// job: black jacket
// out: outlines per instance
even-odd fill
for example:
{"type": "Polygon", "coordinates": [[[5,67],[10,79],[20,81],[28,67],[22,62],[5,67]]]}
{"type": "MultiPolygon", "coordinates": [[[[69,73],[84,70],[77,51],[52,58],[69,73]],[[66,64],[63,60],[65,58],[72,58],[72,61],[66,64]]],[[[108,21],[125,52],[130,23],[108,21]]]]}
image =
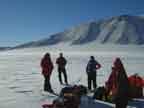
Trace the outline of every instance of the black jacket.
{"type": "Polygon", "coordinates": [[[59,68],[65,68],[65,66],[67,63],[66,59],[63,57],[59,57],[58,59],[57,57],[56,64],[57,64],[59,68]]]}
{"type": "Polygon", "coordinates": [[[89,60],[89,61],[86,68],[86,72],[89,73],[95,73],[97,69],[96,70],[96,65],[100,65],[99,64],[96,60],[89,60]]]}

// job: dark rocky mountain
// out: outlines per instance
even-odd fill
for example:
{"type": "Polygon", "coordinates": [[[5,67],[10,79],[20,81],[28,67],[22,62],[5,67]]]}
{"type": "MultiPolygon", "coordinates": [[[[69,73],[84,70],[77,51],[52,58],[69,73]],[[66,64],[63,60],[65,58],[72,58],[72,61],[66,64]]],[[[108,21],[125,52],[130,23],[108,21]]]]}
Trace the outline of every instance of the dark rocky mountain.
{"type": "Polygon", "coordinates": [[[8,50],[12,48],[10,47],[0,47],[0,51],[8,50]]]}

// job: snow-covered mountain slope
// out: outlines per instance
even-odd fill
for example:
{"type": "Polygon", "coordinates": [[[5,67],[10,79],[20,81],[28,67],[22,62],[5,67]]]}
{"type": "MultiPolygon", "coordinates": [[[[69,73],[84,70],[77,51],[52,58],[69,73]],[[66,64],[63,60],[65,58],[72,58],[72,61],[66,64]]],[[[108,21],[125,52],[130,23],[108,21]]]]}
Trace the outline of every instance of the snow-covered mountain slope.
{"type": "Polygon", "coordinates": [[[121,16],[113,17],[109,19],[105,20],[96,21],[86,22],[88,23],[81,24],[75,27],[73,27],[64,31],[53,35],[48,38],[42,39],[38,41],[35,41],[31,42],[16,46],[15,48],[19,48],[32,47],[42,46],[55,45],[59,43],[67,43],[70,45],[80,45],[89,43],[93,42],[95,43],[108,44],[106,43],[115,44],[138,44],[136,45],[144,44],[144,18],[139,16],[133,16],[123,15],[121,16]]]}

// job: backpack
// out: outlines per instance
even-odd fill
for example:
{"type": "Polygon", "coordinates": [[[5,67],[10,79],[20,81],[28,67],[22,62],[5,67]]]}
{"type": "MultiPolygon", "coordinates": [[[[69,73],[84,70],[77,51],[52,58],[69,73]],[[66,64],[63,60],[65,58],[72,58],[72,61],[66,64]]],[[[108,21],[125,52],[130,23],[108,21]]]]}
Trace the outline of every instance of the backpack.
{"type": "Polygon", "coordinates": [[[61,90],[60,95],[60,97],[62,97],[64,102],[64,106],[67,108],[78,108],[80,103],[80,98],[77,91],[76,86],[67,86],[69,87],[65,87],[61,90]]]}
{"type": "Polygon", "coordinates": [[[105,88],[103,87],[98,87],[95,92],[93,98],[94,99],[102,100],[104,95],[105,95],[105,88]]]}

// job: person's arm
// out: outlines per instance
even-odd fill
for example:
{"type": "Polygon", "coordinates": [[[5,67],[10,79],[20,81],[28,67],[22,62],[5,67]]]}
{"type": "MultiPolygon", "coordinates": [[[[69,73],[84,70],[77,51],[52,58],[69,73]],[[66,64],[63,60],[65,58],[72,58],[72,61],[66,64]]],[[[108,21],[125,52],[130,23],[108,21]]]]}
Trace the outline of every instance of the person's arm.
{"type": "Polygon", "coordinates": [[[59,58],[56,59],[56,64],[58,64],[59,60],[59,58]]]}
{"type": "Polygon", "coordinates": [[[101,68],[101,64],[96,61],[96,69],[100,69],[101,68]]]}
{"type": "Polygon", "coordinates": [[[44,59],[42,59],[40,63],[41,69],[42,69],[41,73],[43,76],[44,72],[43,74],[44,66],[44,59]]]}
{"type": "Polygon", "coordinates": [[[51,61],[50,69],[48,73],[48,74],[50,77],[52,72],[54,67],[52,62],[51,61]]]}
{"type": "Polygon", "coordinates": [[[100,69],[101,67],[100,63],[99,65],[98,63],[96,66],[96,69],[100,69]]]}
{"type": "Polygon", "coordinates": [[[86,73],[90,72],[89,71],[89,62],[86,67],[86,73]]]}
{"type": "Polygon", "coordinates": [[[51,70],[53,70],[54,66],[52,62],[51,65],[51,70]]]}
{"type": "Polygon", "coordinates": [[[40,64],[41,68],[43,64],[43,60],[41,60],[40,64]]]}
{"type": "Polygon", "coordinates": [[[64,65],[68,64],[67,63],[67,61],[64,57],[64,65]]]}

